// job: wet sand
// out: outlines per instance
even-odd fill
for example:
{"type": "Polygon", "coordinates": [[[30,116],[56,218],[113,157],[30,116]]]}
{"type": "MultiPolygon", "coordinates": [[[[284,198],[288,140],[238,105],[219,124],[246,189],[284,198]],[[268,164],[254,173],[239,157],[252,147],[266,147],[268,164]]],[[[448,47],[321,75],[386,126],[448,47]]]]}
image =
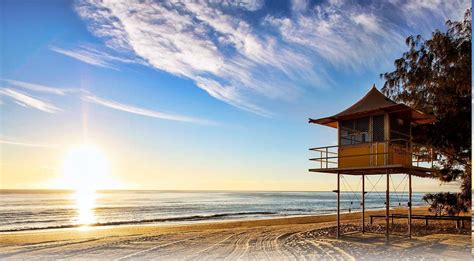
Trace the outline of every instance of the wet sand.
{"type": "MultiPolygon", "coordinates": [[[[470,224],[464,229],[456,229],[452,221],[431,222],[429,227],[424,227],[424,221],[414,222],[414,236],[410,239],[406,237],[406,220],[395,221],[392,232],[399,235],[391,235],[390,243],[386,244],[384,234],[384,219],[379,219],[366,229],[372,232],[363,234],[356,232],[360,227],[360,212],[342,215],[343,232],[347,234],[340,239],[335,239],[335,215],[279,218],[274,219],[218,222],[187,225],[154,225],[103,227],[8,233],[0,233],[0,258],[15,259],[137,259],[141,260],[158,259],[207,259],[280,260],[323,259],[351,260],[358,259],[425,259],[429,260],[444,259],[457,259],[462,260],[471,259],[471,241],[470,224]]],[[[384,214],[383,209],[367,212],[367,217],[371,214],[384,214]]],[[[427,213],[425,208],[414,209],[414,214],[427,213]]]]}

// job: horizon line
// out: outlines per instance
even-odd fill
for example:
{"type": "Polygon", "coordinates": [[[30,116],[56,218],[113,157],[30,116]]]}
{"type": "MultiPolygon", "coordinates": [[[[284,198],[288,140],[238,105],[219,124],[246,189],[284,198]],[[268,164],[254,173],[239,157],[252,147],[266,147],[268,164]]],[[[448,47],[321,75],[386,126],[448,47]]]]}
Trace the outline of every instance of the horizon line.
{"type": "MultiPolygon", "coordinates": [[[[191,190],[185,189],[99,189],[95,191],[101,192],[120,191],[131,191],[144,192],[148,191],[161,192],[331,192],[336,193],[331,190],[209,190],[189,189],[191,190]]],[[[50,189],[46,188],[26,188],[20,189],[0,188],[0,192],[3,191],[65,191],[63,192],[72,191],[76,191],[73,189],[62,189],[54,188],[50,189]]],[[[425,193],[438,192],[440,191],[414,191],[414,193],[425,193]]],[[[341,191],[341,193],[348,193],[346,192],[355,193],[361,193],[361,191],[341,191]]],[[[368,193],[377,192],[381,192],[385,193],[385,190],[382,191],[374,190],[368,193]]],[[[395,191],[390,191],[391,193],[395,192],[400,193],[395,191]]]]}

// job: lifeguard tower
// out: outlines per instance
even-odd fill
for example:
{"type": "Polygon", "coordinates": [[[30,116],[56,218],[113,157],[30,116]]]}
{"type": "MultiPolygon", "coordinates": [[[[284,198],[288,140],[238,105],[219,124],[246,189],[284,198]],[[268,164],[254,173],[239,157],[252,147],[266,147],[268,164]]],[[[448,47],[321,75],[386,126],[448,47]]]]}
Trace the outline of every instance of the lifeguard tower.
{"type": "Polygon", "coordinates": [[[337,192],[337,237],[340,238],[340,207],[341,189],[340,185],[341,175],[356,175],[361,177],[361,185],[362,233],[365,233],[365,185],[366,175],[386,175],[386,195],[385,199],[386,215],[386,240],[389,240],[390,190],[390,175],[399,174],[408,176],[408,211],[407,215],[408,223],[408,237],[412,232],[412,176],[425,177],[431,176],[436,170],[433,165],[436,156],[432,149],[414,144],[412,140],[412,126],[432,123],[436,121],[434,117],[414,109],[404,104],[396,103],[378,91],[375,86],[360,100],[345,110],[332,116],[318,119],[309,119],[309,123],[319,124],[338,129],[338,145],[314,148],[309,150],[319,153],[319,157],[309,159],[318,163],[314,168],[309,169],[310,172],[326,173],[337,175],[337,189],[333,192],[337,192]]]}

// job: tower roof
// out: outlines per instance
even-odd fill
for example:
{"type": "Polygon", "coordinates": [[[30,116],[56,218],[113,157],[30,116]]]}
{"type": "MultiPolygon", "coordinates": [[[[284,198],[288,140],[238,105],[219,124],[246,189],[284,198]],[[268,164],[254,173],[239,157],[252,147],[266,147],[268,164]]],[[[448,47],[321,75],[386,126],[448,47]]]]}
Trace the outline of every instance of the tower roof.
{"type": "Polygon", "coordinates": [[[367,94],[354,104],[341,112],[332,116],[316,119],[309,119],[310,123],[322,124],[331,127],[337,128],[337,122],[340,120],[361,117],[369,114],[373,114],[378,112],[401,113],[408,113],[413,124],[424,124],[431,123],[435,121],[434,117],[414,109],[404,104],[394,102],[383,94],[374,85],[367,94]]]}

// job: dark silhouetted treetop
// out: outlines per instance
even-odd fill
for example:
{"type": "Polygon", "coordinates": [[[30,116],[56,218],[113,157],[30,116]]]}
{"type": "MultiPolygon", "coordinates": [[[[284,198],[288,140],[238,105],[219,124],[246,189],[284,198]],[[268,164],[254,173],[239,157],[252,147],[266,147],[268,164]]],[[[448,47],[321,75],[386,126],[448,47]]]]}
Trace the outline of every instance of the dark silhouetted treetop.
{"type": "Polygon", "coordinates": [[[437,148],[441,155],[441,165],[438,177],[443,182],[460,181],[462,192],[460,196],[466,206],[470,208],[471,204],[471,107],[472,100],[471,93],[472,84],[471,67],[471,9],[467,9],[463,21],[447,21],[446,25],[448,29],[444,32],[437,30],[432,33],[430,39],[424,39],[421,35],[407,37],[406,42],[409,50],[394,62],[395,70],[380,75],[385,81],[382,91],[392,99],[433,115],[438,120],[433,124],[414,127],[413,135],[416,142],[437,148]]]}

